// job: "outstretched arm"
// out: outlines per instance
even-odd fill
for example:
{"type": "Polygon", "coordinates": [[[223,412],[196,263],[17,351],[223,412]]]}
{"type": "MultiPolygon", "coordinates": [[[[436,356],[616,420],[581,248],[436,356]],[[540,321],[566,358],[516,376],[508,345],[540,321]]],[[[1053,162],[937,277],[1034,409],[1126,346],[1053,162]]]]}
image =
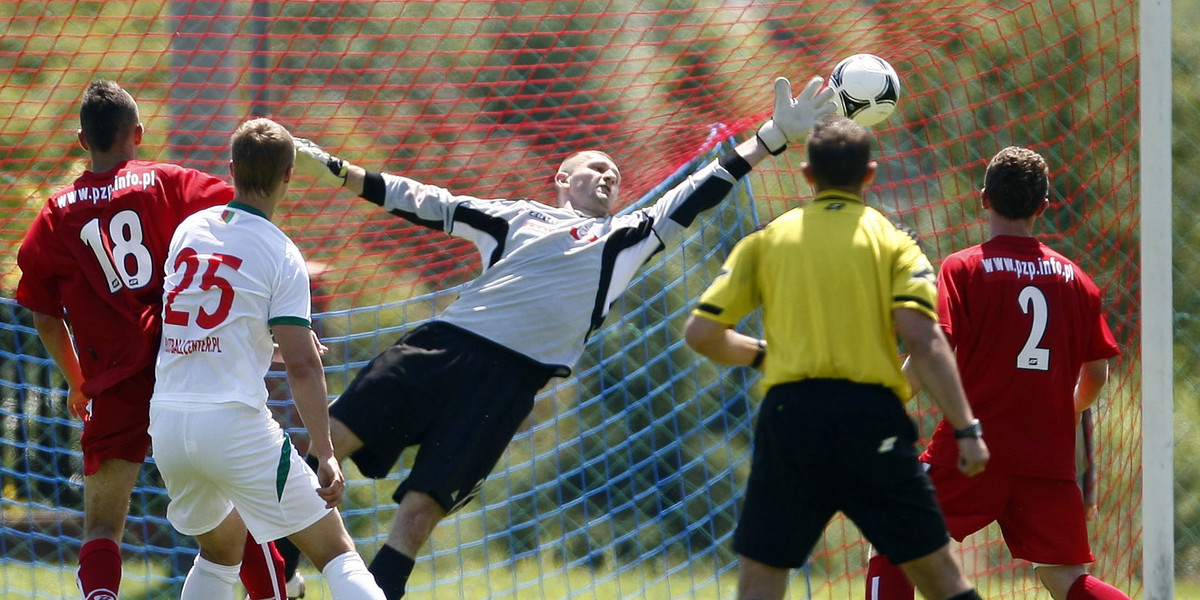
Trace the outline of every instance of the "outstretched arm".
{"type": "Polygon", "coordinates": [[[835,93],[831,87],[823,87],[824,80],[820,77],[812,77],[798,96],[793,97],[791,83],[786,77],[778,77],[774,83],[774,108],[772,117],[758,129],[756,137],[771,155],[781,154],[789,144],[799,145],[805,142],[817,122],[826,116],[836,112],[834,101],[835,93]]]}
{"type": "Polygon", "coordinates": [[[756,166],[766,158],[771,155],[765,144],[756,136],[748,139],[738,144],[733,150],[740,156],[752,167],[756,166]]]}
{"type": "Polygon", "coordinates": [[[656,220],[655,231],[665,245],[682,235],[683,229],[691,226],[698,214],[714,207],[728,197],[735,184],[768,156],[782,153],[790,143],[799,144],[807,140],[817,120],[836,111],[831,88],[822,88],[823,78],[813,77],[799,96],[792,98],[790,84],[786,78],[777,79],[775,87],[775,110],[772,118],[762,125],[755,136],[738,144],[732,152],[727,152],[692,175],[661,197],[649,211],[656,220]]]}
{"type": "Polygon", "coordinates": [[[782,153],[790,145],[799,145],[805,142],[817,121],[836,112],[833,89],[823,86],[824,82],[821,77],[812,77],[798,96],[793,97],[791,83],[787,78],[781,77],[776,79],[774,86],[774,107],[772,118],[761,126],[754,137],[739,144],[735,150],[752,168],[768,156],[782,153]]]}
{"type": "Polygon", "coordinates": [[[322,184],[331,187],[344,187],[360,195],[363,193],[366,170],[345,160],[328,153],[312,141],[304,138],[293,138],[296,151],[295,168],[298,173],[314,177],[322,184]]]}
{"type": "Polygon", "coordinates": [[[364,190],[364,186],[366,175],[366,170],[356,165],[349,165],[347,176],[344,187],[348,189],[356,194],[361,196],[364,190]]]}
{"type": "Polygon", "coordinates": [[[332,187],[344,187],[393,214],[430,228],[451,233],[449,218],[457,205],[470,197],[456,195],[441,187],[424,184],[406,177],[374,171],[369,171],[330,154],[311,141],[303,138],[294,138],[296,153],[295,172],[316,178],[320,184],[332,187]]]}
{"type": "MultiPolygon", "coordinates": [[[[738,145],[734,151],[752,167],[768,156],[782,153],[789,144],[803,144],[817,121],[836,111],[833,89],[824,86],[822,77],[812,77],[798,96],[793,97],[791,83],[786,77],[776,78],[774,86],[774,108],[772,117],[758,129],[755,137],[738,145]]],[[[294,138],[294,144],[297,152],[295,167],[297,172],[314,177],[323,184],[332,187],[344,187],[361,196],[365,188],[366,170],[330,154],[311,141],[303,138],[294,138]]]]}

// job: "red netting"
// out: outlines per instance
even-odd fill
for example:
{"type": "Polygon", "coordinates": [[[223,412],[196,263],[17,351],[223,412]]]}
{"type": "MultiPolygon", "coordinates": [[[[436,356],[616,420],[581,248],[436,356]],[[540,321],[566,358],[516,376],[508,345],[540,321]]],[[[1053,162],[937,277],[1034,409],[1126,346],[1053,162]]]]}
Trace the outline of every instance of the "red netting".
{"type": "MultiPolygon", "coordinates": [[[[1105,291],[1118,339],[1131,355],[1115,366],[1112,408],[1101,412],[1103,509],[1096,530],[1097,572],[1132,593],[1138,570],[1139,415],[1134,402],[1137,332],[1137,170],[1136,5],[1132,2],[963,2],[942,0],[799,2],[671,0],[482,2],[427,0],[360,2],[67,2],[51,0],[0,4],[4,28],[0,48],[0,289],[10,298],[17,282],[16,247],[47,194],[89,166],[75,140],[79,97],[92,78],[112,78],[135,94],[147,129],[141,156],[227,174],[227,136],[246,117],[267,115],[356,164],[402,174],[478,197],[528,198],[551,203],[550,179],[561,158],[580,149],[599,148],[616,157],[624,175],[624,203],[637,198],[727,135],[746,136],[771,113],[771,81],[779,74],[801,83],[855,52],[872,52],[890,60],[903,79],[900,109],[878,129],[881,169],[871,202],[920,231],[934,260],[985,235],[976,197],[986,159],[1007,144],[1029,145],[1048,156],[1053,173],[1053,207],[1042,224],[1048,242],[1081,261],[1105,291]]],[[[319,189],[300,179],[278,222],[322,270],[316,299],[323,308],[360,307],[443,288],[468,280],[479,267],[472,247],[393,217],[345,192],[319,189]]],[[[770,161],[750,177],[764,221],[790,207],[809,192],[796,170],[803,153],[791,152],[770,161]]],[[[830,560],[858,562],[861,546],[855,541],[830,560]]],[[[994,531],[980,548],[1003,555],[994,531]]],[[[1028,573],[1005,566],[995,573],[1020,579],[1028,573]]]]}

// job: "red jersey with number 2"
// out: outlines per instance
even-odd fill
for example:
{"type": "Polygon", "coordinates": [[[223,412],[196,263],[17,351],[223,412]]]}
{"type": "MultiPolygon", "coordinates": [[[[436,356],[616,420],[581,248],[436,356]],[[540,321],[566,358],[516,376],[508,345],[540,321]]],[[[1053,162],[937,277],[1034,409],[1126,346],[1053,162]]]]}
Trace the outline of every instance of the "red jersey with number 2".
{"type": "MultiPolygon", "coordinates": [[[[1036,477],[1075,478],[1076,414],[1074,410],[1074,389],[1082,363],[1117,356],[1118,348],[1103,315],[1098,287],[1076,264],[1032,237],[999,236],[987,242],[952,254],[941,263],[938,279],[938,310],[940,322],[956,350],[957,360],[969,403],[980,422],[991,456],[987,469],[1036,477]]],[[[922,460],[954,468],[957,460],[957,446],[950,424],[941,421],[922,460]]]]}
{"type": "Polygon", "coordinates": [[[131,160],[101,174],[87,171],[69,186],[53,194],[33,222],[18,252],[18,263],[22,272],[16,299],[25,308],[53,316],[66,315],[72,329],[85,380],[82,392],[90,398],[129,376],[152,366],[160,343],[164,266],[172,233],[184,218],[202,209],[231,201],[234,189],[224,181],[202,172],[170,164],[131,160]]]}

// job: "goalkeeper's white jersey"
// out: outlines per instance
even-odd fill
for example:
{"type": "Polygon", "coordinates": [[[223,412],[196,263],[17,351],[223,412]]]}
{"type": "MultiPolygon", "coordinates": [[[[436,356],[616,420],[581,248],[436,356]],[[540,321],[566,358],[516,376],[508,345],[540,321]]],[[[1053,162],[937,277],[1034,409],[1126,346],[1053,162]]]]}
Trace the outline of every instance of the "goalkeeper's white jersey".
{"type": "Polygon", "coordinates": [[[716,160],[676,186],[650,207],[614,216],[597,218],[531,201],[487,200],[453,194],[442,188],[383,173],[384,198],[372,198],[369,186],[364,192],[364,197],[415,223],[473,241],[481,256],[483,273],[462,288],[457,299],[438,318],[502,345],[543,364],[558,367],[557,376],[567,376],[582,354],[588,335],[603,322],[612,303],[625,291],[641,265],[667,244],[675,243],[701,210],[714,206],[727,195],[738,177],[716,160]]]}
{"type": "Polygon", "coordinates": [[[311,326],[309,281],[305,263],[296,245],[260,212],[247,205],[235,202],[196,213],[183,221],[172,238],[165,271],[163,333],[156,366],[156,385],[152,402],[242,402],[254,407],[264,407],[268,395],[264,381],[273,353],[273,342],[269,326],[282,323],[311,326]]]}

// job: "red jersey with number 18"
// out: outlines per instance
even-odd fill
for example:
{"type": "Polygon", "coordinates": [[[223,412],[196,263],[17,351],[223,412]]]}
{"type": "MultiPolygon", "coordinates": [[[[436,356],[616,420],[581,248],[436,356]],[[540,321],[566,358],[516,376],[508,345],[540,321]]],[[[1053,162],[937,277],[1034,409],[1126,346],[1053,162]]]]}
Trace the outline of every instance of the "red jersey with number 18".
{"type": "Polygon", "coordinates": [[[202,172],[170,164],[131,160],[101,174],[87,171],[69,186],[53,194],[33,222],[18,252],[18,264],[22,272],[17,291],[17,303],[37,312],[59,317],[65,310],[71,326],[85,381],[82,392],[90,398],[124,379],[153,365],[160,340],[163,272],[169,242],[176,227],[188,214],[232,200],[234,190],[226,182],[202,172]]]}
{"type": "MultiPolygon", "coordinates": [[[[1074,389],[1082,363],[1117,356],[1118,348],[1103,315],[1098,287],[1076,264],[1032,237],[998,236],[987,242],[952,254],[943,261],[938,278],[938,318],[956,350],[957,360],[969,403],[980,422],[992,456],[987,469],[1030,476],[1073,479],[1075,475],[1075,432],[1074,389]]],[[[941,421],[922,460],[954,468],[957,460],[957,445],[950,424],[941,421]]]]}

